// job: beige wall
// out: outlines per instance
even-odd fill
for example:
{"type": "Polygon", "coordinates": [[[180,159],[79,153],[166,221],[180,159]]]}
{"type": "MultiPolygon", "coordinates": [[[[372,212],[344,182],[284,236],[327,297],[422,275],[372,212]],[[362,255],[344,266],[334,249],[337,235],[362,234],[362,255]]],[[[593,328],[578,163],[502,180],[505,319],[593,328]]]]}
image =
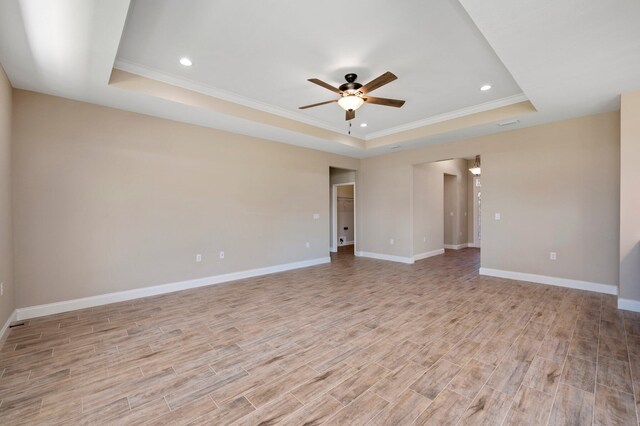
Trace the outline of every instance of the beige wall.
{"type": "Polygon", "coordinates": [[[15,308],[13,265],[12,230],[12,209],[11,176],[12,171],[11,160],[11,132],[12,96],[12,89],[8,79],[2,67],[0,65],[0,280],[4,286],[4,294],[0,299],[0,328],[3,326],[15,308]]]}
{"type": "Polygon", "coordinates": [[[17,307],[22,307],[327,256],[330,200],[327,183],[336,182],[329,174],[329,166],[357,170],[358,250],[407,257],[427,250],[417,247],[414,217],[416,210],[415,165],[453,158],[482,154],[483,180],[483,238],[482,263],[484,267],[610,284],[618,283],[620,141],[619,113],[610,113],[359,160],[23,91],[14,91],[13,128],[14,248],[17,307]],[[548,261],[549,250],[558,252],[557,262],[548,261]],[[202,253],[204,262],[195,263],[195,254],[202,253]],[[502,213],[502,221],[493,221],[494,212],[502,213]],[[226,259],[217,259],[220,250],[225,250],[226,259]],[[313,213],[320,213],[320,220],[312,220],[313,213]]]}
{"type": "Polygon", "coordinates": [[[364,213],[360,220],[362,251],[410,257],[412,251],[413,165],[445,159],[482,155],[483,213],[482,267],[617,285],[619,273],[618,262],[619,240],[619,113],[613,112],[444,144],[362,160],[360,171],[360,195],[364,213]],[[558,261],[549,260],[549,251],[557,251],[558,261]],[[495,212],[501,213],[503,219],[496,222],[493,218],[495,212]],[[393,235],[396,244],[391,246],[388,241],[393,235]]]}
{"type": "Polygon", "coordinates": [[[444,232],[443,228],[444,220],[443,212],[444,188],[444,175],[434,165],[435,163],[415,165],[413,172],[413,256],[445,248],[444,247],[444,232]]]}
{"type": "Polygon", "coordinates": [[[17,307],[23,307],[323,257],[328,256],[329,238],[329,166],[358,169],[359,160],[141,115],[24,91],[14,91],[14,106],[15,274],[17,285],[17,307]],[[194,262],[198,252],[204,257],[201,263],[194,262]],[[219,259],[219,251],[225,251],[225,260],[219,259]],[[313,220],[313,213],[320,213],[320,220],[313,220]]]}
{"type": "Polygon", "coordinates": [[[459,245],[467,242],[467,211],[468,169],[466,160],[460,159],[455,159],[415,165],[413,172],[413,256],[444,248],[444,244],[459,245]],[[447,179],[451,180],[449,199],[452,205],[446,207],[444,203],[447,198],[445,190],[447,179]],[[450,212],[454,212],[454,217],[450,216],[450,212]]]}
{"type": "Polygon", "coordinates": [[[632,93],[623,94],[621,100],[621,131],[620,180],[621,184],[620,191],[620,298],[625,299],[640,301],[640,169],[638,169],[638,160],[640,156],[640,90],[632,93]]]}

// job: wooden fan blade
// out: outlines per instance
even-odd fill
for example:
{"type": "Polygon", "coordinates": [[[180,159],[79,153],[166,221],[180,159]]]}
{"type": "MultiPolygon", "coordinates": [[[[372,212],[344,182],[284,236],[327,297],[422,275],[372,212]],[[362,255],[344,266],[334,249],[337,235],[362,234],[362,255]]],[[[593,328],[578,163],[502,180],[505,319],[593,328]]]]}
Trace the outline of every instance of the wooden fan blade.
{"type": "Polygon", "coordinates": [[[327,104],[337,102],[337,100],[329,100],[331,101],[327,101],[309,105],[299,107],[299,109],[305,109],[318,106],[327,104]]]}
{"type": "Polygon", "coordinates": [[[342,93],[339,89],[332,86],[318,79],[312,78],[314,79],[308,79],[308,81],[318,85],[338,94],[342,94],[342,93]]]}
{"type": "Polygon", "coordinates": [[[365,94],[374,90],[393,81],[397,79],[397,78],[394,74],[390,72],[386,72],[380,76],[361,87],[359,91],[365,94]]]}
{"type": "Polygon", "coordinates": [[[385,98],[367,97],[362,99],[367,103],[377,104],[381,105],[394,107],[399,108],[403,106],[405,102],[404,100],[391,99],[385,98]]]}
{"type": "Polygon", "coordinates": [[[355,118],[355,110],[347,110],[346,112],[346,116],[345,120],[347,121],[351,120],[355,118]]]}

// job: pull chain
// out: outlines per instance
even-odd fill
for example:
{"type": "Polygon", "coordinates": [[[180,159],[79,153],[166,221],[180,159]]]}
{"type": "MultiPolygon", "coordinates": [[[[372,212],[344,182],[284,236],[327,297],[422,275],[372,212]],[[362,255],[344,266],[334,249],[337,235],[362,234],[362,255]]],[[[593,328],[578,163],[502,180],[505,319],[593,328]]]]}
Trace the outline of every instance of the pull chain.
{"type": "Polygon", "coordinates": [[[350,136],[351,132],[351,126],[352,124],[350,120],[349,122],[349,128],[348,133],[350,136]]]}

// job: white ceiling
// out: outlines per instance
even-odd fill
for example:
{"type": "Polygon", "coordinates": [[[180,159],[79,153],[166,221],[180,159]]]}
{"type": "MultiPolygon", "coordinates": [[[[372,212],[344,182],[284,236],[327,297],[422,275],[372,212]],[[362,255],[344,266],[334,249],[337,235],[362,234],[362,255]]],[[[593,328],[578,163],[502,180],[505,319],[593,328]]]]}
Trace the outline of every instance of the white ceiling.
{"type": "Polygon", "coordinates": [[[108,85],[113,66],[340,133],[346,132],[343,112],[332,104],[300,112],[297,106],[332,99],[333,93],[305,81],[313,76],[338,86],[346,72],[357,72],[362,83],[388,70],[400,78],[375,92],[375,96],[406,99],[403,109],[363,105],[354,124],[367,120],[368,128],[354,127],[355,134],[364,140],[452,117],[489,109],[529,98],[539,112],[522,116],[518,125],[501,128],[491,123],[403,141],[400,150],[618,109],[620,93],[640,88],[640,0],[564,0],[555,2],[534,0],[445,0],[388,2],[379,0],[304,2],[296,1],[260,2],[173,0],[7,0],[0,2],[0,62],[15,87],[307,147],[359,157],[389,153],[389,147],[362,149],[217,111],[212,111],[108,85]],[[195,65],[187,70],[176,62],[183,54],[191,57],[195,65]],[[480,93],[478,87],[488,81],[495,89],[480,93]],[[357,17],[353,30],[349,28],[354,12],[357,17]]]}
{"type": "Polygon", "coordinates": [[[348,7],[358,13],[353,28],[336,12],[345,9],[344,0],[326,0],[319,2],[279,0],[274,8],[274,2],[253,2],[249,11],[245,2],[230,0],[212,2],[208,0],[133,0],[116,61],[117,68],[191,87],[196,83],[200,91],[277,112],[283,110],[300,118],[343,132],[346,127],[344,112],[336,103],[299,111],[299,106],[335,99],[338,95],[308,82],[307,78],[319,78],[337,87],[343,82],[345,73],[356,72],[362,84],[389,70],[399,76],[397,80],[375,91],[374,96],[403,99],[408,102],[400,109],[366,104],[357,113],[353,124],[368,123],[366,129],[353,129],[357,134],[367,136],[430,117],[522,94],[520,89],[457,0],[405,0],[401,4],[384,0],[351,0],[348,7]],[[178,60],[185,55],[193,61],[193,67],[181,66],[178,60]],[[491,83],[493,90],[485,92],[478,90],[484,83],[491,83]]]}

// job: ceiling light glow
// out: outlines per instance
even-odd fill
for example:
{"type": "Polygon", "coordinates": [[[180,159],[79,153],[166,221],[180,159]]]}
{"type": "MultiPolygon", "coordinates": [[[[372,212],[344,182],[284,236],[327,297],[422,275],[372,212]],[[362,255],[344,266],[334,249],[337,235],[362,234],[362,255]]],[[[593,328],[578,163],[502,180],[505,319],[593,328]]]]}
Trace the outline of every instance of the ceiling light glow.
{"type": "Polygon", "coordinates": [[[361,122],[360,127],[367,127],[367,123],[362,123],[361,122]]]}
{"type": "Polygon", "coordinates": [[[361,97],[354,95],[347,95],[342,97],[338,101],[338,103],[345,111],[356,110],[363,105],[364,101],[361,97]]]}
{"type": "Polygon", "coordinates": [[[475,176],[479,176],[481,173],[481,168],[480,157],[481,156],[477,155],[476,156],[473,167],[468,170],[475,176]]]}
{"type": "Polygon", "coordinates": [[[192,66],[192,62],[189,58],[185,57],[184,57],[179,60],[179,62],[184,66],[188,66],[186,67],[192,66]]]}
{"type": "Polygon", "coordinates": [[[492,87],[491,85],[487,84],[486,84],[480,87],[481,92],[482,91],[487,91],[491,89],[492,87]]]}

